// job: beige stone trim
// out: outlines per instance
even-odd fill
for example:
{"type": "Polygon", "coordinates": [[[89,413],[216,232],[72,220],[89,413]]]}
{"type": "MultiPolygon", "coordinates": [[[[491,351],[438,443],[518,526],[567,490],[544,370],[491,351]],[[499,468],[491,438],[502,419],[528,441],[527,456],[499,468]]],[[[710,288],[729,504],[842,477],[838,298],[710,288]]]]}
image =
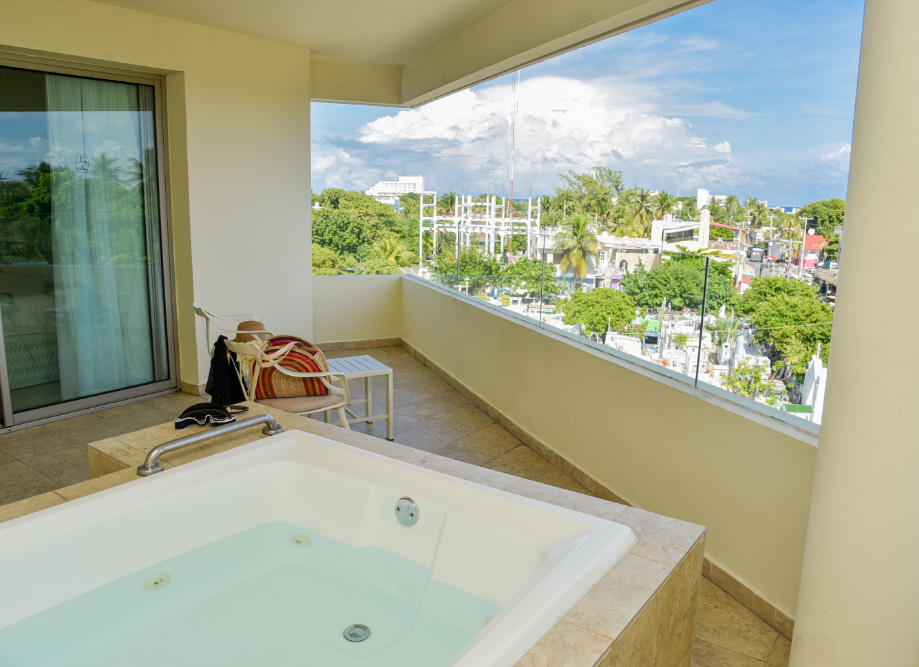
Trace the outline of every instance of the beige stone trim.
{"type": "Polygon", "coordinates": [[[200,396],[206,394],[205,390],[206,384],[199,384],[197,385],[184,382],[180,382],[179,391],[183,393],[200,396]]]}
{"type": "Polygon", "coordinates": [[[353,341],[325,342],[315,344],[324,351],[335,351],[382,347],[390,347],[403,345],[401,338],[385,338],[383,339],[373,339],[353,341]]]}

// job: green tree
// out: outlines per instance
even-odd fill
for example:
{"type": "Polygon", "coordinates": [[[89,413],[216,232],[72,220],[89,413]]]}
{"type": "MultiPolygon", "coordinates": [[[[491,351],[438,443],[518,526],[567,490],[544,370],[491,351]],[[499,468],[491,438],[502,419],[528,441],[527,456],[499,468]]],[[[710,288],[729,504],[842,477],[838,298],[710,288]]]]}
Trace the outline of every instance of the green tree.
{"type": "Polygon", "coordinates": [[[808,224],[816,226],[818,235],[828,239],[839,238],[834,232],[834,227],[843,225],[844,221],[846,201],[838,198],[812,202],[803,207],[796,213],[796,217],[803,217],[808,219],[808,224]]]}
{"type": "Polygon", "coordinates": [[[369,258],[372,254],[373,245],[381,232],[380,228],[376,225],[333,209],[321,209],[313,212],[312,235],[313,241],[326,248],[330,248],[337,256],[353,255],[360,260],[369,258]]]}
{"type": "Polygon", "coordinates": [[[720,346],[726,343],[732,344],[738,335],[739,329],[739,321],[731,318],[717,318],[714,323],[706,324],[706,329],[712,333],[714,344],[720,346]]]}
{"type": "Polygon", "coordinates": [[[557,237],[553,252],[561,255],[560,267],[561,273],[572,273],[575,281],[583,280],[586,276],[590,258],[596,261],[598,254],[596,232],[592,222],[589,218],[583,215],[569,216],[567,221],[562,224],[562,231],[557,237]]]}
{"type": "Polygon", "coordinates": [[[341,263],[339,258],[332,250],[323,247],[314,242],[312,245],[312,275],[339,275],[341,272],[341,263]]]}
{"type": "Polygon", "coordinates": [[[710,229],[710,239],[716,239],[733,240],[735,239],[733,230],[712,226],[710,229]]]}
{"type": "Polygon", "coordinates": [[[654,198],[653,211],[655,219],[663,219],[663,216],[674,211],[676,206],[676,199],[671,195],[665,192],[661,191],[654,198]]]}
{"type": "Polygon", "coordinates": [[[699,212],[696,206],[697,200],[695,196],[690,196],[686,197],[680,197],[676,198],[677,203],[682,203],[682,209],[678,210],[678,214],[680,214],[683,220],[698,220],[699,216],[699,212]]]}
{"type": "MultiPolygon", "coordinates": [[[[620,281],[619,286],[622,291],[634,299],[638,304],[646,306],[653,303],[651,275],[640,259],[633,271],[623,277],[620,281]]],[[[657,305],[660,305],[661,301],[657,301],[657,305]]]]}
{"type": "Polygon", "coordinates": [[[761,228],[767,225],[769,218],[769,210],[767,206],[757,198],[752,196],[746,196],[745,213],[749,219],[752,228],[761,228]]]}
{"type": "Polygon", "coordinates": [[[619,330],[625,328],[635,317],[636,304],[632,298],[623,292],[609,288],[599,288],[588,292],[575,292],[569,299],[563,300],[560,304],[560,308],[564,315],[562,320],[566,324],[583,323],[586,333],[602,333],[609,327],[613,330],[619,330]]]}
{"type": "Polygon", "coordinates": [[[420,202],[420,193],[406,193],[399,196],[400,214],[406,219],[412,219],[417,220],[419,216],[420,202]]]}
{"type": "Polygon", "coordinates": [[[665,300],[675,309],[701,310],[705,283],[705,272],[709,272],[708,288],[706,302],[706,312],[716,311],[723,305],[731,307],[736,299],[731,263],[721,262],[698,253],[678,252],[665,252],[665,260],[648,272],[641,266],[620,281],[621,289],[634,298],[639,305],[658,307],[665,300]]]}
{"type": "Polygon", "coordinates": [[[797,216],[807,218],[807,224],[809,228],[815,228],[818,235],[827,240],[824,249],[825,255],[832,260],[838,251],[839,236],[833,228],[844,225],[845,201],[841,199],[835,198],[810,203],[798,211],[797,216]]]}
{"type": "Polygon", "coordinates": [[[452,215],[456,207],[456,203],[458,196],[457,192],[450,191],[437,198],[437,203],[436,207],[438,215],[452,215]]]}
{"type": "Polygon", "coordinates": [[[791,296],[787,294],[779,294],[760,305],[748,318],[755,328],[754,339],[764,347],[767,354],[773,362],[781,360],[801,379],[812,356],[820,345],[822,361],[828,362],[833,315],[833,310],[813,296],[791,296]]]}
{"type": "Polygon", "coordinates": [[[627,198],[627,209],[629,214],[642,231],[642,236],[649,235],[651,223],[654,218],[654,211],[655,203],[654,198],[649,191],[639,187],[631,190],[627,198]]]}
{"type": "Polygon", "coordinates": [[[359,273],[364,275],[381,274],[397,274],[402,273],[401,269],[395,264],[380,258],[373,257],[362,263],[359,268],[359,273]]]}
{"type": "Polygon", "coordinates": [[[556,190],[556,195],[548,211],[589,214],[601,217],[607,214],[613,203],[622,191],[622,173],[605,167],[594,167],[587,172],[581,173],[573,171],[559,175],[564,184],[556,190]]]}
{"type": "Polygon", "coordinates": [[[688,335],[684,333],[679,333],[673,336],[673,342],[681,349],[685,347],[688,342],[688,335]]]}
{"type": "Polygon", "coordinates": [[[530,296],[538,296],[541,292],[544,298],[548,299],[562,294],[565,290],[565,286],[556,280],[554,266],[539,260],[523,258],[505,267],[502,272],[505,278],[505,282],[513,291],[525,291],[530,296]]]}
{"type": "Polygon", "coordinates": [[[477,249],[464,249],[460,251],[458,270],[456,261],[452,256],[444,255],[438,255],[434,262],[434,279],[439,283],[455,286],[458,277],[460,285],[468,285],[470,295],[474,295],[490,287],[502,284],[501,266],[494,256],[487,256],[477,249]]]}
{"type": "Polygon", "coordinates": [[[767,276],[754,280],[738,301],[736,309],[740,315],[750,315],[773,299],[781,295],[792,297],[812,298],[818,300],[817,294],[818,288],[805,282],[778,276],[767,276]]]}
{"type": "Polygon", "coordinates": [[[404,266],[408,264],[413,257],[413,253],[406,249],[402,242],[398,239],[392,236],[387,236],[377,240],[373,247],[379,258],[397,266],[404,266]]]}
{"type": "Polygon", "coordinates": [[[768,380],[768,369],[753,366],[744,358],[734,369],[730,376],[722,378],[724,387],[736,394],[748,398],[755,398],[760,395],[771,393],[774,387],[773,383],[768,380]]]}
{"type": "MultiPolygon", "coordinates": [[[[347,264],[352,257],[358,264],[380,254],[375,246],[388,238],[398,239],[404,246],[407,238],[407,221],[391,207],[376,201],[364,194],[330,187],[315,198],[323,208],[312,212],[313,240],[321,246],[331,249],[347,264]]],[[[417,221],[414,225],[414,237],[408,241],[417,244],[417,221]]],[[[405,247],[406,251],[411,252],[411,247],[405,247]]]]}
{"type": "Polygon", "coordinates": [[[738,197],[735,195],[728,195],[724,203],[724,209],[729,218],[732,223],[735,221],[739,222],[741,217],[743,208],[738,197]]]}

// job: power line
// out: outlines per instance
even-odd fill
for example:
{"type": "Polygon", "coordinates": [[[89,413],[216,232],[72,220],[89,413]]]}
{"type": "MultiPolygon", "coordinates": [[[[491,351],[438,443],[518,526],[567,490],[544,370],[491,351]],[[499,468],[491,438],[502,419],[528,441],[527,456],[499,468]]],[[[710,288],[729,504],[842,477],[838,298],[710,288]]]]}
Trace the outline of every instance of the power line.
{"type": "Polygon", "coordinates": [[[793,328],[814,326],[826,324],[832,324],[832,321],[825,322],[815,323],[796,325],[789,325],[773,327],[754,327],[757,331],[772,330],[776,329],[793,328]]]}

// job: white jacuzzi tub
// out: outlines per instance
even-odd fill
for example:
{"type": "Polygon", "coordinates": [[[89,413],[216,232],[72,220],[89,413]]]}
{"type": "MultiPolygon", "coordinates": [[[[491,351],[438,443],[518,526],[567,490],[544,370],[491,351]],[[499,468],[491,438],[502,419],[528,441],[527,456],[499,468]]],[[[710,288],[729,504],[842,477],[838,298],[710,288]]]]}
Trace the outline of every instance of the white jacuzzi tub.
{"type": "MultiPolygon", "coordinates": [[[[79,607],[74,620],[52,622],[59,610],[115,585],[127,586],[140,604],[181,594],[183,576],[174,576],[168,587],[150,594],[141,587],[181,555],[267,524],[290,525],[313,540],[315,552],[334,562],[325,544],[334,544],[354,555],[345,572],[361,583],[372,571],[377,579],[363,586],[396,601],[402,612],[378,614],[380,630],[357,649],[334,631],[321,639],[336,651],[363,651],[354,658],[366,665],[392,664],[368,659],[403,635],[410,635],[434,592],[448,589],[478,602],[464,603],[463,609],[494,609],[448,663],[459,666],[511,666],[636,543],[632,531],[625,526],[461,480],[298,431],[290,431],[0,525],[0,655],[38,656],[41,642],[75,643],[74,653],[96,651],[94,659],[72,664],[107,664],[100,656],[124,650],[118,643],[136,632],[161,645],[170,638],[158,637],[148,609],[132,627],[131,612],[116,610],[111,602],[84,605],[84,609],[104,608],[98,623],[79,607]],[[420,520],[409,528],[396,520],[395,505],[404,496],[416,501],[420,520]],[[415,574],[412,584],[390,567],[396,561],[415,574]],[[397,616],[404,621],[398,630],[384,629],[397,616]],[[85,634],[99,633],[91,642],[85,634]]],[[[297,643],[327,621],[337,629],[336,610],[314,610],[310,627],[293,632],[297,643]]],[[[296,559],[310,559],[309,549],[288,553],[276,545],[267,548],[288,566],[296,559]]],[[[278,647],[276,655],[262,655],[265,664],[299,664],[278,647]]],[[[237,557],[250,571],[258,560],[263,570],[277,568],[260,555],[237,557]]],[[[247,630],[235,628],[225,640],[238,642],[247,630]]],[[[178,654],[194,656],[196,647],[177,647],[178,654]]],[[[141,664],[122,655],[111,664],[141,664]]],[[[301,596],[303,609],[320,598],[301,596]]],[[[273,632],[286,618],[263,626],[273,632]]],[[[219,565],[198,570],[203,579],[219,565]]],[[[53,662],[71,655],[62,647],[53,662]]],[[[175,602],[193,613],[190,600],[175,602]]]]}

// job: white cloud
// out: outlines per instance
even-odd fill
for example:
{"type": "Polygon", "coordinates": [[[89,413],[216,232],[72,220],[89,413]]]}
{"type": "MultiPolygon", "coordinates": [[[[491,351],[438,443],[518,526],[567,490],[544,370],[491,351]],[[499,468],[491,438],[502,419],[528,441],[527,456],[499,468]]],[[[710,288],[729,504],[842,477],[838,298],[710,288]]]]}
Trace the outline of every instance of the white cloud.
{"type": "MultiPolygon", "coordinates": [[[[571,169],[582,171],[600,165],[622,170],[627,183],[674,190],[710,186],[710,178],[738,180],[739,176],[731,162],[731,146],[727,140],[710,146],[706,138],[696,134],[687,119],[657,111],[646,84],[613,78],[580,81],[570,78],[546,76],[524,80],[518,88],[518,115],[516,127],[516,192],[539,194],[551,192],[558,183],[558,174],[571,169]]],[[[374,120],[359,129],[359,141],[324,138],[314,144],[313,169],[317,186],[369,187],[368,179],[422,172],[429,186],[441,191],[456,189],[480,192],[489,188],[501,193],[509,178],[511,96],[509,85],[503,84],[460,92],[417,109],[406,110],[374,120]]]]}
{"type": "Polygon", "coordinates": [[[757,114],[730,106],[722,101],[714,101],[705,103],[691,104],[681,104],[671,107],[672,111],[681,115],[696,116],[705,116],[729,120],[745,120],[757,114]]]}
{"type": "Polygon", "coordinates": [[[693,50],[712,50],[717,49],[721,45],[719,41],[698,35],[693,35],[682,40],[681,44],[686,47],[693,50]]]}
{"type": "Polygon", "coordinates": [[[13,144],[0,140],[0,151],[4,152],[13,153],[18,153],[25,151],[24,146],[20,145],[13,144]]]}
{"type": "Polygon", "coordinates": [[[851,153],[851,144],[846,144],[837,150],[829,153],[820,155],[819,161],[848,169],[851,153]]]}

